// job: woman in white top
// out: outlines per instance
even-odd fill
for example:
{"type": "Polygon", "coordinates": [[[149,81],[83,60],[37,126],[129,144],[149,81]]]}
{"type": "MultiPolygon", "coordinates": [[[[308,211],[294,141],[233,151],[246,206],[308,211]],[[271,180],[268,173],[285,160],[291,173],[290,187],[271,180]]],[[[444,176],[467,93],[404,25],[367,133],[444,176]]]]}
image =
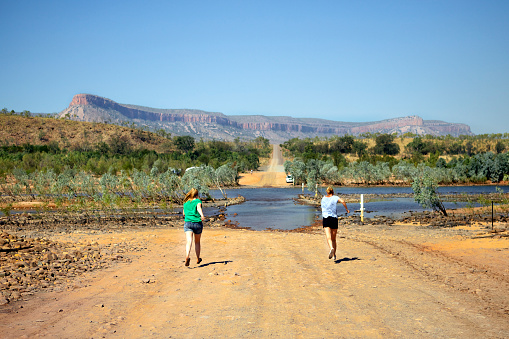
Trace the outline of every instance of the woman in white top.
{"type": "Polygon", "coordinates": [[[347,206],[343,199],[337,196],[334,196],[333,188],[330,185],[326,190],[327,195],[323,197],[321,201],[321,205],[323,221],[323,228],[324,228],[328,244],[330,249],[329,254],[329,259],[334,258],[336,261],[336,238],[338,227],[338,220],[336,207],[338,202],[342,203],[348,214],[349,212],[347,206]]]}

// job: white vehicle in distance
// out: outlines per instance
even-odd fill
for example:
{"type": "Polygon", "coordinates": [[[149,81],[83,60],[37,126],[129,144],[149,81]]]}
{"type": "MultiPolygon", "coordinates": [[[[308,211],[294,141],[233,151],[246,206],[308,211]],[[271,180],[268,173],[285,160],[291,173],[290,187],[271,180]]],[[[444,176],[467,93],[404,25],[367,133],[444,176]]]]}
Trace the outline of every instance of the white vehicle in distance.
{"type": "Polygon", "coordinates": [[[291,175],[287,175],[286,178],[286,183],[293,183],[294,181],[293,177],[291,175]]]}

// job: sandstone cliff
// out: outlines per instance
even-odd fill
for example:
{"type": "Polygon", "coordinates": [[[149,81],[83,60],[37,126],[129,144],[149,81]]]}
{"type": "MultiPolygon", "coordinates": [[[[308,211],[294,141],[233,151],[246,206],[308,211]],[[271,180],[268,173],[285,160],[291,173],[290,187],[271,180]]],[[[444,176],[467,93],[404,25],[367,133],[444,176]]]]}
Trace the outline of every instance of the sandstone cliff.
{"type": "Polygon", "coordinates": [[[228,116],[221,113],[215,113],[198,110],[182,109],[158,109],[117,103],[112,100],[89,94],[76,94],[72,100],[68,108],[61,112],[58,116],[76,120],[83,121],[106,122],[118,124],[134,123],[138,125],[144,125],[154,129],[163,129],[175,135],[191,134],[198,138],[232,140],[237,137],[244,138],[265,137],[274,142],[280,142],[295,137],[307,137],[370,133],[407,133],[441,135],[472,135],[469,126],[463,124],[449,123],[441,121],[427,121],[417,116],[411,116],[374,122],[357,123],[353,122],[342,122],[319,119],[300,119],[289,117],[273,117],[253,115],[249,116],[228,116]]]}

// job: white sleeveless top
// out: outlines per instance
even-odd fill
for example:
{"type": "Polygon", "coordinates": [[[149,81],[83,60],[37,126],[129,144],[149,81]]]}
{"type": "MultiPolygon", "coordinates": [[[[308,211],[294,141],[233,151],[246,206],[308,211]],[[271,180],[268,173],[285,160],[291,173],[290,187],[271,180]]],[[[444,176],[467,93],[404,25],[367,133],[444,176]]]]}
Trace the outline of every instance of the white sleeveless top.
{"type": "Polygon", "coordinates": [[[323,218],[332,217],[336,217],[337,219],[337,204],[340,199],[338,196],[332,195],[334,196],[330,197],[324,196],[321,201],[322,216],[323,218]]]}

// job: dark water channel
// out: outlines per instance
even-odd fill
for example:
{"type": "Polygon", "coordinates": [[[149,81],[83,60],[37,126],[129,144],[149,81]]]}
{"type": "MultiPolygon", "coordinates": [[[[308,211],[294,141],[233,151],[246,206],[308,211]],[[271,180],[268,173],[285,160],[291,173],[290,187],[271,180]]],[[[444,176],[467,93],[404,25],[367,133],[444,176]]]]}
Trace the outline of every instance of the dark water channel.
{"type": "MultiPolygon", "coordinates": [[[[302,191],[301,187],[289,188],[258,188],[226,190],[226,194],[231,198],[240,195],[246,198],[244,204],[228,206],[227,211],[227,218],[243,227],[249,227],[254,230],[277,229],[288,230],[311,225],[316,217],[320,215],[320,210],[315,207],[299,204],[294,201],[302,191]]],[[[377,216],[400,217],[408,213],[425,210],[411,198],[392,198],[389,200],[369,202],[364,204],[366,218],[377,216]]],[[[336,195],[349,194],[358,195],[358,203],[349,203],[350,215],[360,215],[360,194],[383,194],[414,193],[410,187],[345,187],[335,189],[336,195]]],[[[496,193],[496,186],[447,186],[439,188],[439,194],[479,194],[496,193]]],[[[447,208],[463,208],[467,203],[463,202],[450,202],[446,201],[443,205],[447,208]]],[[[222,197],[219,191],[211,191],[211,195],[216,198],[222,197]]],[[[346,215],[342,205],[338,205],[338,214],[346,215]]],[[[509,192],[509,186],[499,186],[505,192],[509,192]]],[[[304,194],[312,194],[305,187],[304,194]]]]}

